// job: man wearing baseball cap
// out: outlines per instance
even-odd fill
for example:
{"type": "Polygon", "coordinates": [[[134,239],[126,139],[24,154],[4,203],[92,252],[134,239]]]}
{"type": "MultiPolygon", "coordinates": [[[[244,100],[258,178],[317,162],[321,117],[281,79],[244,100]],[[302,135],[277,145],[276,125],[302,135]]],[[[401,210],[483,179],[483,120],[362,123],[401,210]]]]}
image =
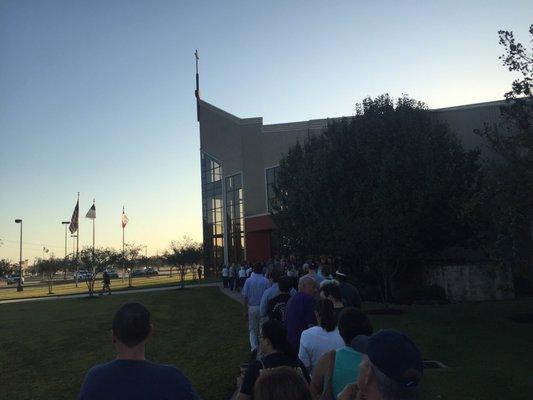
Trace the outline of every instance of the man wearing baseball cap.
{"type": "Polygon", "coordinates": [[[423,364],[420,352],[414,343],[403,333],[390,329],[386,329],[378,332],[371,336],[360,335],[353,339],[352,344],[353,348],[364,355],[359,370],[357,384],[347,386],[344,391],[340,393],[338,399],[343,400],[363,398],[370,400],[415,400],[419,398],[418,385],[423,375],[423,364]]]}

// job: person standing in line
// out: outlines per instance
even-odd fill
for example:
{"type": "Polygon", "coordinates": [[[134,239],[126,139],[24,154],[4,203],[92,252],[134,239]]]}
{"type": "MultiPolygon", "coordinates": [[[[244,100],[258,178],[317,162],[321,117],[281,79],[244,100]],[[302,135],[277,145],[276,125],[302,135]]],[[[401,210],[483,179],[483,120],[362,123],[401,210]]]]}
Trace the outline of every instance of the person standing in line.
{"type": "Polygon", "coordinates": [[[118,309],[114,316],[112,323],[112,340],[117,352],[116,359],[107,363],[94,366],[86,375],[77,400],[158,400],[162,399],[175,400],[196,400],[200,398],[185,375],[174,366],[159,364],[146,360],[145,355],[146,344],[152,331],[152,326],[150,322],[150,312],[140,303],[126,303],[118,309]]]}
{"type": "Polygon", "coordinates": [[[227,266],[227,265],[224,264],[222,268],[222,274],[223,286],[224,288],[228,288],[229,286],[229,270],[227,266]]]}
{"type": "Polygon", "coordinates": [[[265,290],[267,290],[270,285],[269,281],[262,275],[262,264],[256,263],[253,268],[253,272],[250,277],[246,281],[242,293],[244,297],[244,317],[248,322],[250,346],[251,346],[251,359],[256,360],[259,343],[259,337],[261,319],[260,316],[260,301],[265,290]]]}
{"type": "Polygon", "coordinates": [[[198,280],[201,280],[202,278],[202,266],[198,266],[197,271],[198,276],[198,280]]]}
{"type": "Polygon", "coordinates": [[[307,275],[308,276],[313,278],[319,284],[325,279],[317,273],[318,269],[318,265],[314,262],[309,264],[309,271],[307,275]]]}
{"type": "Polygon", "coordinates": [[[269,320],[277,320],[281,322],[285,325],[285,317],[286,305],[291,296],[290,290],[293,290],[291,283],[291,279],[286,276],[282,276],[278,282],[278,287],[279,291],[278,295],[272,298],[268,301],[267,308],[267,315],[269,320]]]}
{"type": "Polygon", "coordinates": [[[343,269],[338,269],[335,274],[337,279],[339,283],[339,287],[344,305],[347,307],[352,307],[361,308],[362,299],[356,287],[349,282],[349,276],[348,271],[343,269]]]}
{"type": "Polygon", "coordinates": [[[319,358],[328,351],[335,350],[344,346],[344,342],[337,328],[337,321],[334,312],[333,303],[327,299],[321,299],[316,303],[315,314],[318,325],[305,330],[301,334],[299,351],[298,355],[300,360],[304,363],[309,372],[312,372],[318,362],[319,358]]]}
{"type": "Polygon", "coordinates": [[[238,289],[241,290],[243,289],[246,279],[247,279],[246,272],[244,265],[241,265],[238,272],[238,289]]]}
{"type": "Polygon", "coordinates": [[[103,278],[103,282],[102,291],[100,294],[102,296],[107,289],[108,295],[111,295],[110,282],[111,284],[110,277],[110,276],[106,269],[105,271],[104,269],[103,278]]]}
{"type": "Polygon", "coordinates": [[[372,335],[373,329],[368,316],[354,307],[350,307],[345,309],[339,316],[338,325],[338,330],[345,344],[344,346],[334,351],[330,351],[322,356],[314,369],[310,387],[313,398],[320,396],[335,399],[337,399],[339,393],[349,384],[356,381],[359,373],[359,366],[362,360],[363,355],[351,347],[352,340],[359,335],[372,335]]]}
{"type": "Polygon", "coordinates": [[[287,303],[285,314],[285,324],[287,328],[287,338],[294,351],[297,353],[300,345],[300,337],[302,332],[316,324],[316,319],[314,311],[316,302],[315,297],[318,291],[318,285],[315,279],[310,276],[303,276],[299,282],[299,290],[295,295],[291,297],[287,303]]]}
{"type": "Polygon", "coordinates": [[[233,263],[232,263],[229,269],[229,287],[231,291],[233,291],[235,290],[236,272],[235,264],[233,263]]]}
{"type": "Polygon", "coordinates": [[[335,316],[337,321],[340,314],[345,307],[342,298],[338,283],[337,281],[323,281],[320,287],[320,297],[323,299],[328,299],[333,303],[335,316]]]}

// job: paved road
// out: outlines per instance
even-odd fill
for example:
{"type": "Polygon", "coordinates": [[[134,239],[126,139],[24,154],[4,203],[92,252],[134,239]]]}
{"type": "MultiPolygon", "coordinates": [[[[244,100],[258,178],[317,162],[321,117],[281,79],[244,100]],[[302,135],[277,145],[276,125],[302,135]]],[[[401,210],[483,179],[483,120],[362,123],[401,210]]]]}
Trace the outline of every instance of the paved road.
{"type": "MultiPolygon", "coordinates": [[[[86,292],[82,294],[78,294],[59,296],[52,296],[32,298],[15,299],[7,300],[0,301],[0,304],[18,303],[27,302],[38,301],[59,300],[63,300],[83,298],[88,296],[86,292]]],[[[117,291],[113,292],[113,296],[127,294],[136,293],[153,292],[160,291],[177,290],[177,285],[160,287],[153,288],[137,289],[117,291]]],[[[217,282],[212,283],[196,284],[185,285],[186,288],[207,287],[217,286],[221,286],[221,284],[217,282]]],[[[226,289],[221,289],[224,291],[226,289]]]]}

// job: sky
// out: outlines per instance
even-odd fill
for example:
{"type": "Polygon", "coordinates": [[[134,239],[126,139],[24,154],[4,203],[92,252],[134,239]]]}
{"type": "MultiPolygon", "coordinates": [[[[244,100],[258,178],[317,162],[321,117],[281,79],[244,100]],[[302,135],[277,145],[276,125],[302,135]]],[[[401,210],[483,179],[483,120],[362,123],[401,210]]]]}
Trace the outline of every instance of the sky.
{"type": "MultiPolygon", "coordinates": [[[[501,65],[497,30],[512,30],[525,43],[533,9],[532,1],[229,1],[1,0],[0,5],[0,257],[18,261],[20,225],[14,223],[14,218],[23,218],[23,260],[41,256],[43,245],[58,257],[64,255],[64,222],[69,220],[80,191],[80,246],[92,244],[92,221],[83,217],[96,199],[96,246],[122,247],[121,213],[123,205],[130,220],[125,232],[125,242],[147,246],[148,255],[159,254],[184,235],[201,242],[201,203],[199,137],[194,95],[194,49],[199,49],[201,98],[239,117],[263,117],[265,123],[288,122],[353,114],[356,103],[367,97],[387,93],[398,98],[403,92],[436,108],[501,99],[515,77],[501,65]]],[[[72,241],[69,236],[67,253],[72,252],[72,241]]]]}

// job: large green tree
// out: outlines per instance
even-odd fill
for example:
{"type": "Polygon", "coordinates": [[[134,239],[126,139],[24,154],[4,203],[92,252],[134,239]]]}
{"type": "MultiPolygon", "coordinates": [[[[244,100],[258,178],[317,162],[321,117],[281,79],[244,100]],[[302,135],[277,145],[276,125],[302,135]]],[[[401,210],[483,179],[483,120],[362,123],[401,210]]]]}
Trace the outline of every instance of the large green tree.
{"type": "Polygon", "coordinates": [[[183,288],[186,276],[189,270],[202,262],[203,254],[202,245],[193,241],[193,240],[186,236],[184,236],[182,240],[178,242],[172,242],[168,251],[164,253],[163,258],[165,262],[171,266],[171,268],[176,267],[180,276],[180,286],[183,288]]]}
{"type": "MultiPolygon", "coordinates": [[[[520,74],[518,78],[513,81],[511,90],[505,94],[506,104],[501,109],[502,122],[496,126],[488,125],[476,132],[488,141],[495,153],[499,156],[488,161],[485,170],[487,185],[486,205],[494,223],[496,257],[513,263],[519,272],[525,273],[533,264],[533,106],[533,47],[529,48],[516,41],[513,32],[503,30],[498,32],[500,44],[504,47],[505,52],[500,58],[509,71],[520,74]]],[[[529,31],[533,44],[533,25],[530,25],[529,31]]]]}
{"type": "Polygon", "coordinates": [[[439,257],[443,250],[452,246],[472,246],[466,207],[476,190],[479,174],[478,151],[464,151],[459,139],[443,125],[434,121],[424,104],[406,97],[394,101],[387,94],[374,99],[368,98],[356,107],[356,116],[338,121],[331,121],[324,133],[292,148],[281,162],[277,191],[278,201],[273,218],[279,228],[280,247],[287,252],[296,252],[303,256],[325,254],[341,257],[352,264],[363,265],[373,273],[380,285],[382,295],[385,302],[390,292],[391,280],[398,271],[413,261],[439,257]]]}

